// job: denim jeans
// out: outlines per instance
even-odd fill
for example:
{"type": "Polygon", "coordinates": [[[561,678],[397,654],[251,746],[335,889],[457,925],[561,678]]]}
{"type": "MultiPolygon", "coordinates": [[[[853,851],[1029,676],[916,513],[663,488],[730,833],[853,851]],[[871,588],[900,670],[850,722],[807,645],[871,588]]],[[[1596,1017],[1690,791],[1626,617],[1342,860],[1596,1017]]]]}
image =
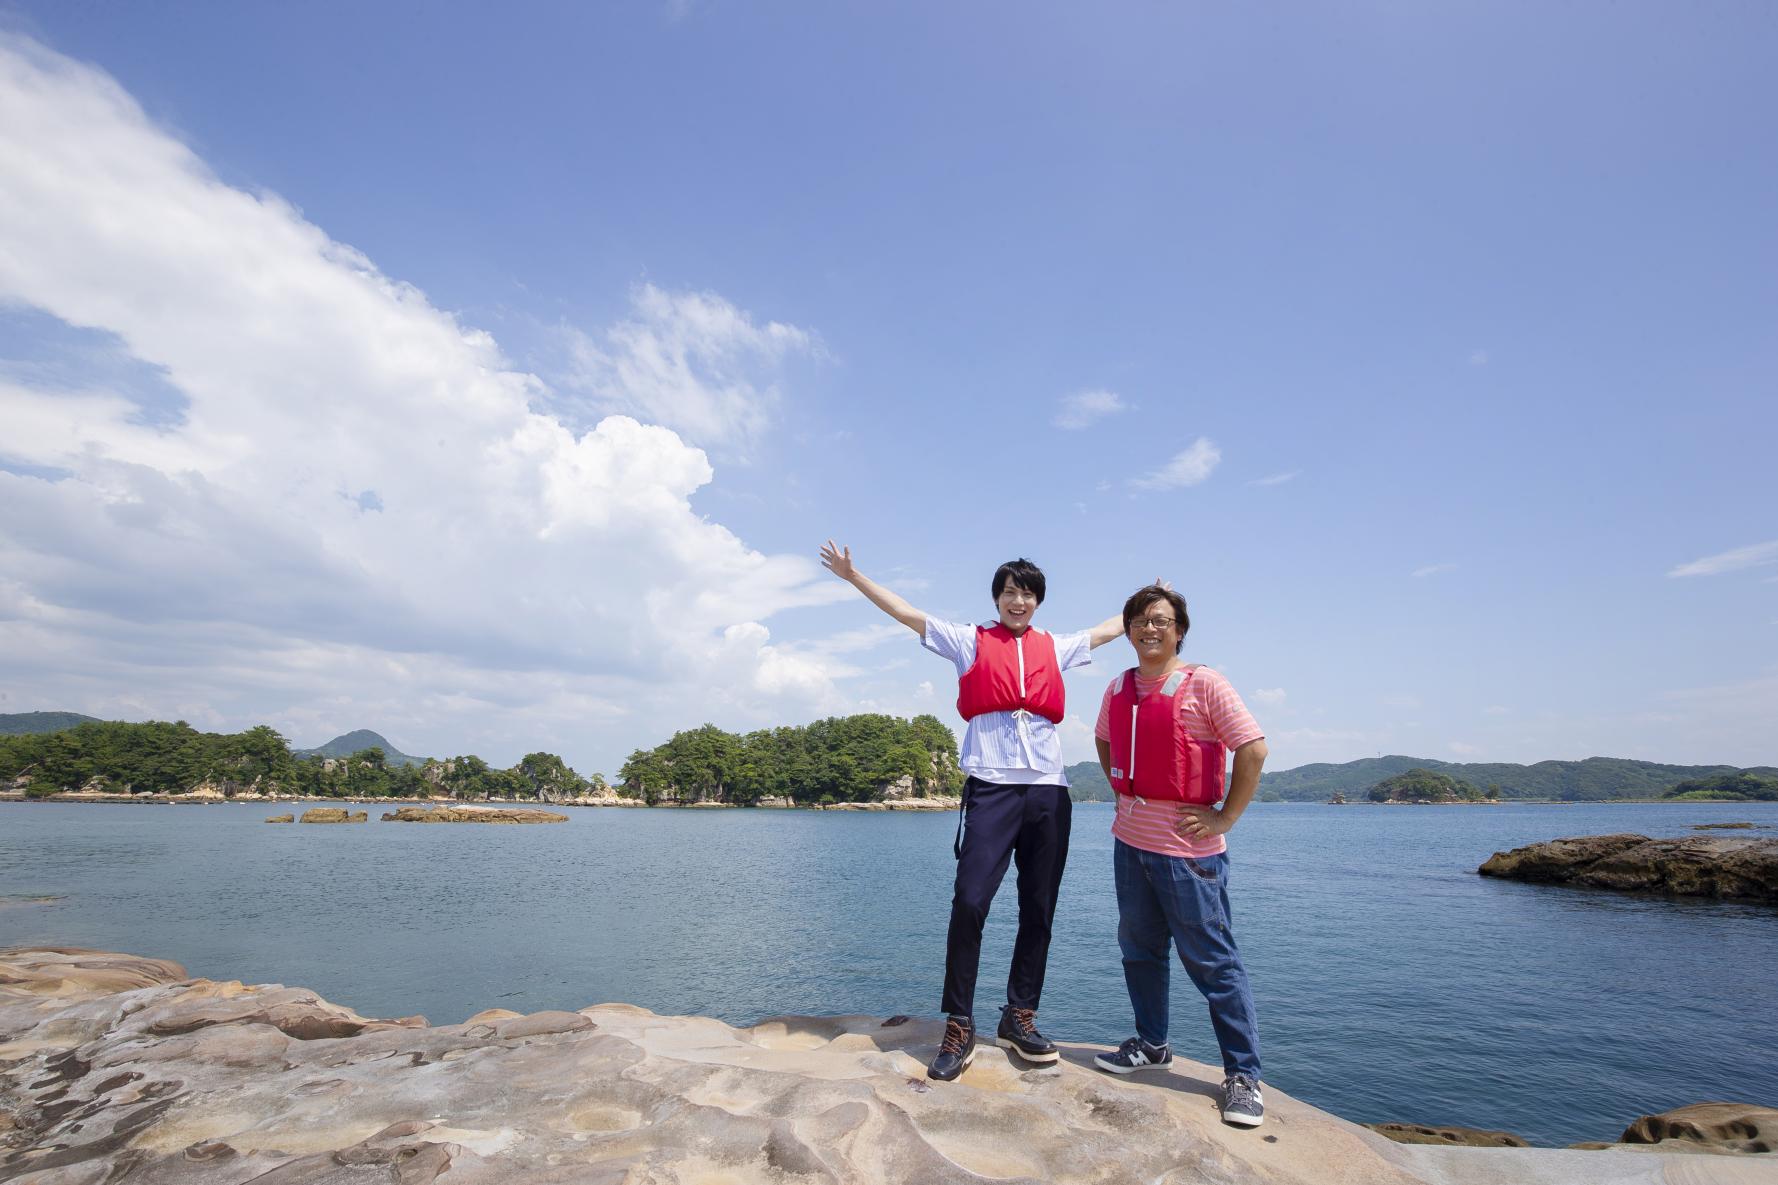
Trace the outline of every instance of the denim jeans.
{"type": "Polygon", "coordinates": [[[1145,851],[1119,841],[1115,841],[1114,863],[1123,967],[1138,1035],[1151,1045],[1164,1045],[1169,1038],[1169,943],[1176,945],[1186,971],[1207,1002],[1227,1075],[1245,1074],[1257,1082],[1261,1078],[1257,1026],[1251,990],[1232,932],[1227,886],[1228,862],[1226,854],[1192,860],[1145,851]]]}

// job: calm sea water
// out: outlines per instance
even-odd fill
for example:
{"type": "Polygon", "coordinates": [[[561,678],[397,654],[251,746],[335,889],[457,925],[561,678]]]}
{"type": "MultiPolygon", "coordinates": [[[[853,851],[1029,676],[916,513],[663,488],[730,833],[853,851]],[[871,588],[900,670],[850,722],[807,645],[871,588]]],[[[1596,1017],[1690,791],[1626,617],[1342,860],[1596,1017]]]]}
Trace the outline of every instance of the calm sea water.
{"type": "MultiPolygon", "coordinates": [[[[665,1013],[703,1013],[742,1025],[778,1013],[936,1013],[951,879],[954,816],[833,812],[577,810],[568,824],[539,827],[266,826],[264,804],[164,807],[0,804],[0,898],[57,894],[52,904],[0,906],[0,944],[82,945],[173,958],[201,976],[306,986],[370,1016],[420,1013],[449,1024],[491,1005],[526,1011],[626,1000],[665,1013]]],[[[1743,819],[1778,829],[1778,806],[1739,804],[1389,808],[1259,804],[1232,835],[1235,929],[1255,984],[1268,1083],[1353,1120],[1452,1123],[1506,1129],[1545,1145],[1615,1137],[1634,1116],[1711,1098],[1778,1104],[1778,909],[1503,883],[1474,875],[1492,851],[1559,836],[1626,831],[1674,837],[1697,823],[1743,819]]],[[[1116,1043],[1132,1031],[1115,937],[1109,806],[1079,805],[1040,1021],[1055,1038],[1116,1043]]],[[[1010,873],[989,922],[977,1012],[992,1018],[1010,952],[1016,903],[1010,873]]],[[[1218,1063],[1201,999],[1175,970],[1174,1046],[1190,1058],[1218,1063]]]]}

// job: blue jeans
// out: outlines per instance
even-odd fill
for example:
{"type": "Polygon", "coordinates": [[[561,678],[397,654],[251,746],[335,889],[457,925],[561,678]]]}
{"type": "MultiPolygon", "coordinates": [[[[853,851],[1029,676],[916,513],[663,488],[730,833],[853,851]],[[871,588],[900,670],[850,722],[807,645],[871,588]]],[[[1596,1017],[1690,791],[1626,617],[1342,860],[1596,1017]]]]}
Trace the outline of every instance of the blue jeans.
{"type": "Polygon", "coordinates": [[[1228,862],[1226,854],[1194,860],[1145,851],[1119,841],[1115,841],[1114,863],[1123,967],[1138,1035],[1152,1046],[1165,1045],[1169,1037],[1169,945],[1176,943],[1183,966],[1207,1002],[1227,1075],[1243,1074],[1258,1082],[1261,1072],[1255,1011],[1249,982],[1233,937],[1227,888],[1228,862]]]}

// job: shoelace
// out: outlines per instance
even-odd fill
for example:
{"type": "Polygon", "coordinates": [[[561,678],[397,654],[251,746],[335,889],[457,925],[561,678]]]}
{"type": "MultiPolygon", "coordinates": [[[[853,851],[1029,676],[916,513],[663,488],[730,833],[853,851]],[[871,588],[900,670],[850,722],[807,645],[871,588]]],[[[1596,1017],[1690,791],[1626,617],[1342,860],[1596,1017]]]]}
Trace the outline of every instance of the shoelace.
{"type": "Polygon", "coordinates": [[[945,1032],[940,1048],[941,1053],[947,1052],[957,1054],[961,1054],[967,1042],[967,1033],[964,1025],[953,1019],[947,1019],[945,1032]]]}
{"type": "Polygon", "coordinates": [[[1034,1023],[1035,1010],[1027,1008],[1014,1007],[1008,1007],[1007,1013],[1016,1031],[1023,1035],[1036,1036],[1034,1023]]]}
{"type": "Polygon", "coordinates": [[[1255,1087],[1245,1078],[1238,1075],[1229,1079],[1225,1084],[1227,1106],[1231,1108],[1252,1104],[1255,1100],[1255,1087]]]}

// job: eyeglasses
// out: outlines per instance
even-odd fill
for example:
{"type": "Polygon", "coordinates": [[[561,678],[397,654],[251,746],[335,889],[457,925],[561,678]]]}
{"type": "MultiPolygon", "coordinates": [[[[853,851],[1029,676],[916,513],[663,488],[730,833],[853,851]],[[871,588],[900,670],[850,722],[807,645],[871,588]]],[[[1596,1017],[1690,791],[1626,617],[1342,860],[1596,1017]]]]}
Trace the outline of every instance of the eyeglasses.
{"type": "Polygon", "coordinates": [[[1176,618],[1151,616],[1131,621],[1132,628],[1143,629],[1151,628],[1157,630],[1168,630],[1177,624],[1176,618]]]}

